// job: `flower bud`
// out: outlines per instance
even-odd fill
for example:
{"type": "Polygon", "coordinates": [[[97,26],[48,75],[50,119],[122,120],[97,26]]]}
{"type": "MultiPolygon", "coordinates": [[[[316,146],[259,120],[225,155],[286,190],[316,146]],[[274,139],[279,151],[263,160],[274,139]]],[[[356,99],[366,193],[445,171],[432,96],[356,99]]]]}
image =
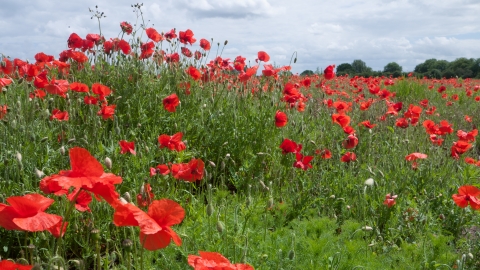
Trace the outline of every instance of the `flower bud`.
{"type": "Polygon", "coordinates": [[[374,179],[370,178],[367,179],[367,181],[366,179],[364,184],[367,186],[373,186],[374,184],[374,179]]]}
{"type": "Polygon", "coordinates": [[[271,197],[270,197],[267,203],[267,208],[271,209],[272,207],[273,209],[274,201],[272,197],[271,197]]]}
{"type": "Polygon", "coordinates": [[[362,230],[367,231],[371,231],[374,229],[372,227],[368,226],[364,226],[363,225],[362,230]]]}
{"type": "Polygon", "coordinates": [[[126,202],[131,202],[131,196],[129,192],[128,191],[126,192],[122,195],[123,200],[124,198],[126,202]]]}
{"type": "Polygon", "coordinates": [[[225,224],[224,226],[223,222],[219,221],[217,221],[216,227],[218,232],[220,233],[224,233],[223,232],[225,228],[225,224]]]}
{"type": "Polygon", "coordinates": [[[293,249],[289,251],[288,256],[289,259],[292,260],[295,258],[295,252],[293,249]]]}
{"type": "Polygon", "coordinates": [[[65,155],[65,148],[63,145],[59,150],[62,155],[65,155]]]}
{"type": "Polygon", "coordinates": [[[15,155],[17,160],[19,160],[17,161],[21,163],[22,161],[22,155],[17,151],[15,155]]]}
{"type": "Polygon", "coordinates": [[[112,160],[108,157],[106,157],[105,160],[105,165],[110,171],[112,168],[112,160]]]}
{"type": "Polygon", "coordinates": [[[39,178],[42,178],[45,174],[43,171],[39,170],[38,170],[36,167],[34,171],[35,175],[39,178]]]}
{"type": "Polygon", "coordinates": [[[208,216],[212,216],[213,212],[214,214],[214,209],[212,205],[210,203],[209,205],[208,203],[206,212],[208,216]]]}

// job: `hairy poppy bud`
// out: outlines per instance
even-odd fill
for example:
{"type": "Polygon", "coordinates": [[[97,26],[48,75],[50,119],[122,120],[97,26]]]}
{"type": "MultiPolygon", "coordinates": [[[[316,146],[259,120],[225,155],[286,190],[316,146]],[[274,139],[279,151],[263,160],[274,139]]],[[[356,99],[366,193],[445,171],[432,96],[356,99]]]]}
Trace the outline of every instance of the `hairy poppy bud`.
{"type": "Polygon", "coordinates": [[[22,155],[18,152],[16,152],[16,156],[15,154],[17,160],[19,160],[17,161],[21,163],[22,161],[22,155]]]}
{"type": "Polygon", "coordinates": [[[212,216],[213,212],[214,214],[214,209],[212,205],[210,204],[207,205],[207,209],[206,211],[208,216],[212,216]]]}
{"type": "Polygon", "coordinates": [[[65,148],[63,145],[59,150],[59,152],[63,155],[65,155],[65,148]]]}
{"type": "Polygon", "coordinates": [[[223,222],[219,221],[217,221],[216,227],[218,232],[220,233],[224,233],[223,232],[225,228],[225,224],[224,226],[223,222]]]}
{"type": "Polygon", "coordinates": [[[128,191],[126,192],[122,195],[122,198],[126,200],[127,202],[131,202],[131,196],[129,192],[128,191]]]}
{"type": "Polygon", "coordinates": [[[367,231],[371,231],[374,229],[372,227],[368,226],[364,226],[363,225],[362,230],[367,231]]]}
{"type": "Polygon", "coordinates": [[[130,251],[131,251],[131,248],[133,244],[133,241],[129,239],[126,239],[122,241],[122,246],[123,246],[125,250],[130,251]]]}
{"type": "Polygon", "coordinates": [[[108,157],[106,157],[105,160],[105,165],[110,171],[112,167],[112,160],[108,157]]]}
{"type": "Polygon", "coordinates": [[[96,241],[100,240],[100,230],[97,229],[93,229],[91,230],[92,238],[96,241]]]}
{"type": "Polygon", "coordinates": [[[288,256],[289,259],[292,260],[295,258],[295,253],[293,249],[289,251],[288,256]]]}
{"type": "Polygon", "coordinates": [[[274,201],[272,197],[270,197],[267,203],[267,208],[271,209],[273,207],[274,203],[274,201]]]}
{"type": "Polygon", "coordinates": [[[374,184],[374,180],[372,178],[368,178],[365,182],[364,184],[367,186],[373,186],[374,184]]]}
{"type": "Polygon", "coordinates": [[[35,168],[34,172],[37,177],[40,178],[41,178],[45,175],[43,171],[39,170],[36,168],[35,168]]]}
{"type": "Polygon", "coordinates": [[[225,40],[224,45],[225,47],[228,43],[228,40],[225,40]]]}

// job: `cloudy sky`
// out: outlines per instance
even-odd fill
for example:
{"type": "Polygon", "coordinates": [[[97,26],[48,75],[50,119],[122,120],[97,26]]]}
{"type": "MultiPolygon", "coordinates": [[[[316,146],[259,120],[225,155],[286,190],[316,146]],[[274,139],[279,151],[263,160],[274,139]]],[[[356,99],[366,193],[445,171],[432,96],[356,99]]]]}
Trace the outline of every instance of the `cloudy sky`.
{"type": "MultiPolygon", "coordinates": [[[[189,29],[193,30],[196,40],[213,38],[214,43],[229,41],[221,56],[232,58],[241,55],[253,63],[259,50],[266,51],[271,57],[270,62],[279,65],[288,65],[293,54],[297,52],[297,63],[292,65],[292,72],[299,73],[306,69],[323,69],[330,64],[350,63],[359,58],[375,70],[382,70],[386,64],[393,61],[399,63],[405,71],[411,71],[419,63],[431,58],[453,60],[460,57],[480,58],[480,0],[336,0],[332,1],[300,0],[144,0],[142,10],[147,27],[153,27],[159,32],[166,32],[173,28],[182,31],[189,29]]],[[[0,21],[0,53],[11,57],[32,60],[36,53],[41,52],[53,55],[57,58],[59,53],[66,48],[69,35],[74,32],[84,38],[89,33],[99,33],[98,23],[89,11],[97,6],[107,17],[101,19],[101,32],[107,39],[118,37],[120,32],[119,22],[127,21],[140,27],[141,22],[133,11],[131,0],[87,0],[77,1],[45,0],[1,0],[0,21]]],[[[197,42],[192,49],[199,47],[197,42]]]]}

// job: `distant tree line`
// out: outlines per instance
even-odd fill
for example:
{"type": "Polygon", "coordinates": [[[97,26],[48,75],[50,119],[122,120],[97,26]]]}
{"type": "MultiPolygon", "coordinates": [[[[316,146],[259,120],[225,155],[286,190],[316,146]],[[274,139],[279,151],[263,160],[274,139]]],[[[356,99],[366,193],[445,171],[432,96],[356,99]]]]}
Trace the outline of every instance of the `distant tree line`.
{"type": "MultiPolygon", "coordinates": [[[[417,65],[414,70],[415,76],[420,77],[437,78],[435,79],[459,77],[463,78],[480,78],[480,58],[475,59],[473,58],[459,58],[451,62],[444,60],[429,59],[424,62],[417,65]]],[[[403,72],[402,66],[395,62],[391,62],[386,65],[382,71],[373,71],[371,67],[368,67],[364,61],[357,59],[351,63],[342,63],[336,67],[336,74],[340,76],[348,74],[350,76],[361,76],[365,77],[376,76],[398,77],[407,75],[407,72],[403,72]]],[[[301,75],[311,75],[319,72],[318,67],[316,73],[310,70],[306,70],[301,73],[301,75]]]]}

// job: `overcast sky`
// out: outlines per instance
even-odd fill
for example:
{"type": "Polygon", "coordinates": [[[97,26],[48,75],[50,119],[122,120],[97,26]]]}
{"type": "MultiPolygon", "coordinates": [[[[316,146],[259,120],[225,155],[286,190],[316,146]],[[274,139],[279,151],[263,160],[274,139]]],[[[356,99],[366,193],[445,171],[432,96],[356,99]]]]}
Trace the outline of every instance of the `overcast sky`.
{"type": "MultiPolygon", "coordinates": [[[[323,69],[330,64],[350,63],[359,58],[375,70],[382,70],[388,62],[398,62],[405,71],[412,71],[417,64],[431,58],[451,61],[459,57],[480,58],[480,0],[336,0],[330,1],[304,0],[144,0],[142,11],[148,27],[153,27],[159,32],[166,32],[173,28],[179,31],[192,30],[197,40],[214,38],[214,43],[228,41],[222,57],[234,58],[241,54],[253,63],[259,50],[266,51],[271,57],[270,63],[278,65],[288,65],[294,51],[298,54],[297,63],[292,65],[292,72],[299,73],[306,69],[315,71],[317,67],[323,69]]],[[[101,19],[102,34],[108,39],[118,37],[120,30],[119,22],[126,21],[141,27],[133,10],[131,0],[84,0],[80,1],[42,0],[0,0],[0,52],[10,57],[33,60],[36,53],[41,52],[53,55],[57,58],[59,53],[66,48],[69,35],[74,32],[84,38],[89,33],[99,33],[98,22],[92,18],[88,8],[95,9],[95,5],[108,17],[101,19]]],[[[192,48],[198,48],[198,41],[192,48]]]]}

